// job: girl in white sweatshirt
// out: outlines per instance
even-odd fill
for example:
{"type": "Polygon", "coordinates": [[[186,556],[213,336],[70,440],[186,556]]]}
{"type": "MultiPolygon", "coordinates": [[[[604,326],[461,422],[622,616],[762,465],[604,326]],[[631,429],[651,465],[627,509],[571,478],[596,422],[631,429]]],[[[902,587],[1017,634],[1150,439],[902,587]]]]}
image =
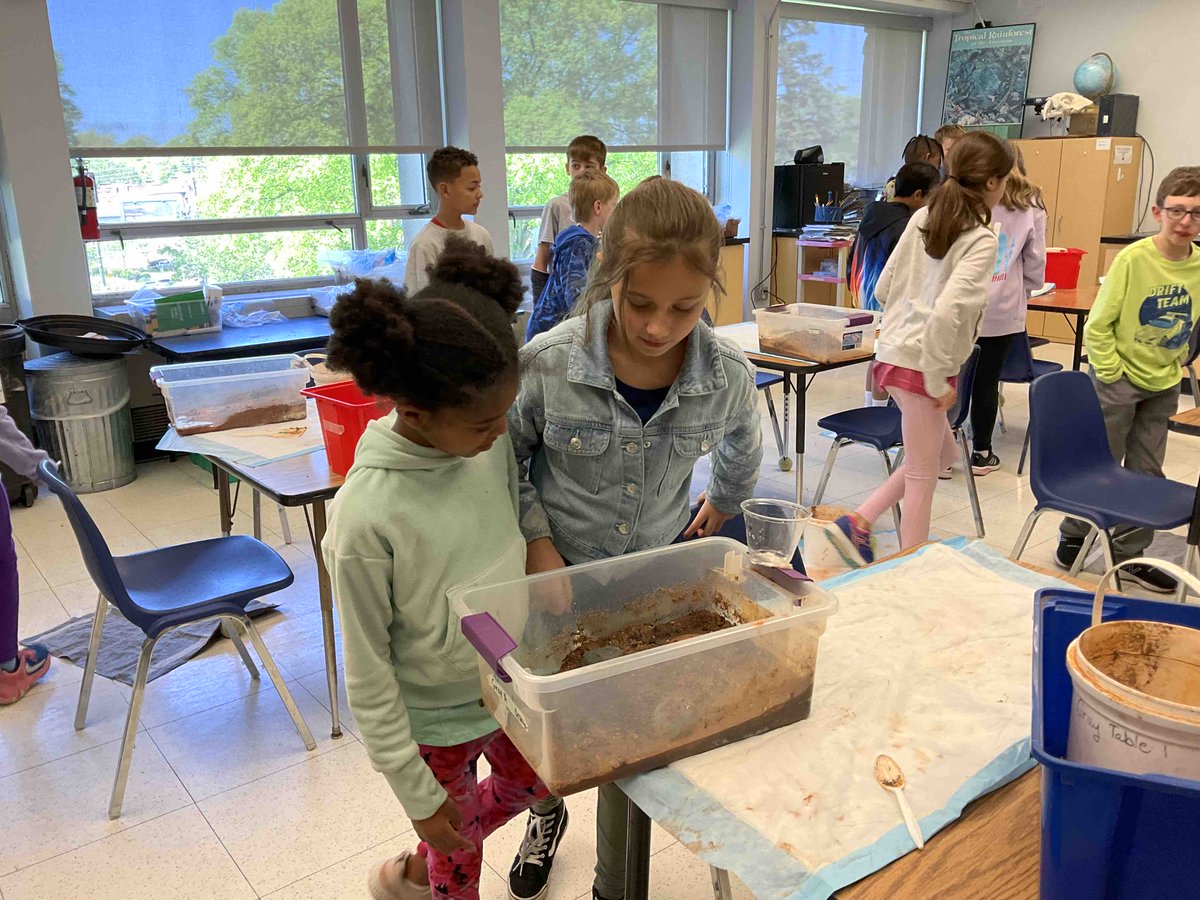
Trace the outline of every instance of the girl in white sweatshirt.
{"type": "Polygon", "coordinates": [[[949,175],[935,193],[928,208],[915,212],[881,275],[874,292],[886,311],[876,352],[875,383],[887,389],[901,410],[905,463],[852,514],[837,519],[829,534],[849,565],[867,565],[875,559],[869,530],[876,518],[903,498],[900,544],[904,550],[928,539],[933,495],[939,473],[952,464],[957,452],[946,415],[956,400],[957,372],[970,355],[979,332],[997,253],[997,238],[991,228],[990,210],[1000,201],[1015,158],[1011,145],[989,133],[973,132],[955,142],[948,160],[949,175]]]}

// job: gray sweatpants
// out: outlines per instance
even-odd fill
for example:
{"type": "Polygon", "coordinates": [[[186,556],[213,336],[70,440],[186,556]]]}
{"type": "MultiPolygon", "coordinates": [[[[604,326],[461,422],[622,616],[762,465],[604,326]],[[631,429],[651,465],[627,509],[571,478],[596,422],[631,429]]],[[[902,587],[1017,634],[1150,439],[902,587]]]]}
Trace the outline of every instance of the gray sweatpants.
{"type": "MultiPolygon", "coordinates": [[[[1180,385],[1158,392],[1147,391],[1136,386],[1123,376],[1116,382],[1105,384],[1097,380],[1093,374],[1092,379],[1101,404],[1110,448],[1116,460],[1129,470],[1164,478],[1162,466],[1165,458],[1169,418],[1177,412],[1180,393],[1180,385]]],[[[1151,529],[1119,526],[1113,530],[1113,548],[1115,561],[1119,562],[1139,556],[1151,544],[1154,534],[1151,529]]],[[[1081,520],[1067,518],[1060,524],[1060,535],[1063,539],[1081,541],[1091,528],[1081,520]]]]}

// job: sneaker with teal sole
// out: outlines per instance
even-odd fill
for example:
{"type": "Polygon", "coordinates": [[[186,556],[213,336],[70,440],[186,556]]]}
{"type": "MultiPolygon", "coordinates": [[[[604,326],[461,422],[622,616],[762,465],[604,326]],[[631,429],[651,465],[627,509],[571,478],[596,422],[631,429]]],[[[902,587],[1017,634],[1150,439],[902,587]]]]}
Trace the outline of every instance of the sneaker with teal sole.
{"type": "Polygon", "coordinates": [[[830,539],[846,564],[852,567],[861,567],[869,565],[874,562],[875,554],[870,532],[859,528],[850,516],[844,515],[835,520],[827,529],[830,539]]]}

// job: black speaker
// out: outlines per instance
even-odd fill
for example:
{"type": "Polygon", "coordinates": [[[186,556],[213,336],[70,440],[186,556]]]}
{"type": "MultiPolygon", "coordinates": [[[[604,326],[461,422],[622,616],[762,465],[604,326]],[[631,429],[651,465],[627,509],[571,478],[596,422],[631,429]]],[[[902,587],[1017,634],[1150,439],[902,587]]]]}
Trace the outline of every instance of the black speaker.
{"type": "Polygon", "coordinates": [[[797,231],[805,226],[815,223],[815,211],[818,201],[824,205],[831,197],[834,205],[839,204],[843,196],[845,179],[843,163],[786,165],[775,166],[774,183],[773,229],[784,231],[797,231]]]}
{"type": "Polygon", "coordinates": [[[1098,121],[1096,135],[1101,136],[1135,136],[1137,132],[1137,115],[1140,98],[1136,95],[1122,94],[1106,94],[1099,99],[1098,121]]]}

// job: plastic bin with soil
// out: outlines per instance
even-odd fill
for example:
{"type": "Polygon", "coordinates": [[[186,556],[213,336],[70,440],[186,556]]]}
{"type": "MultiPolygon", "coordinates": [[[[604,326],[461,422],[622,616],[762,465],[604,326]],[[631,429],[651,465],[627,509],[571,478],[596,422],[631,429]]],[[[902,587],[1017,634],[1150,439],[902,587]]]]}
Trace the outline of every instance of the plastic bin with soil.
{"type": "MultiPolygon", "coordinates": [[[[536,675],[583,674],[596,667],[586,703],[576,693],[570,702],[544,712],[546,727],[542,733],[512,729],[508,734],[553,792],[564,795],[655,768],[804,719],[809,714],[821,623],[765,632],[759,629],[744,639],[686,651],[684,645],[728,629],[767,622],[775,617],[731,580],[713,572],[695,583],[661,588],[613,610],[584,613],[570,629],[561,631],[517,654],[519,662],[536,675]],[[644,665],[605,676],[599,667],[645,653],[644,665]]],[[[485,704],[496,714],[497,695],[485,689],[485,704]]]]}

